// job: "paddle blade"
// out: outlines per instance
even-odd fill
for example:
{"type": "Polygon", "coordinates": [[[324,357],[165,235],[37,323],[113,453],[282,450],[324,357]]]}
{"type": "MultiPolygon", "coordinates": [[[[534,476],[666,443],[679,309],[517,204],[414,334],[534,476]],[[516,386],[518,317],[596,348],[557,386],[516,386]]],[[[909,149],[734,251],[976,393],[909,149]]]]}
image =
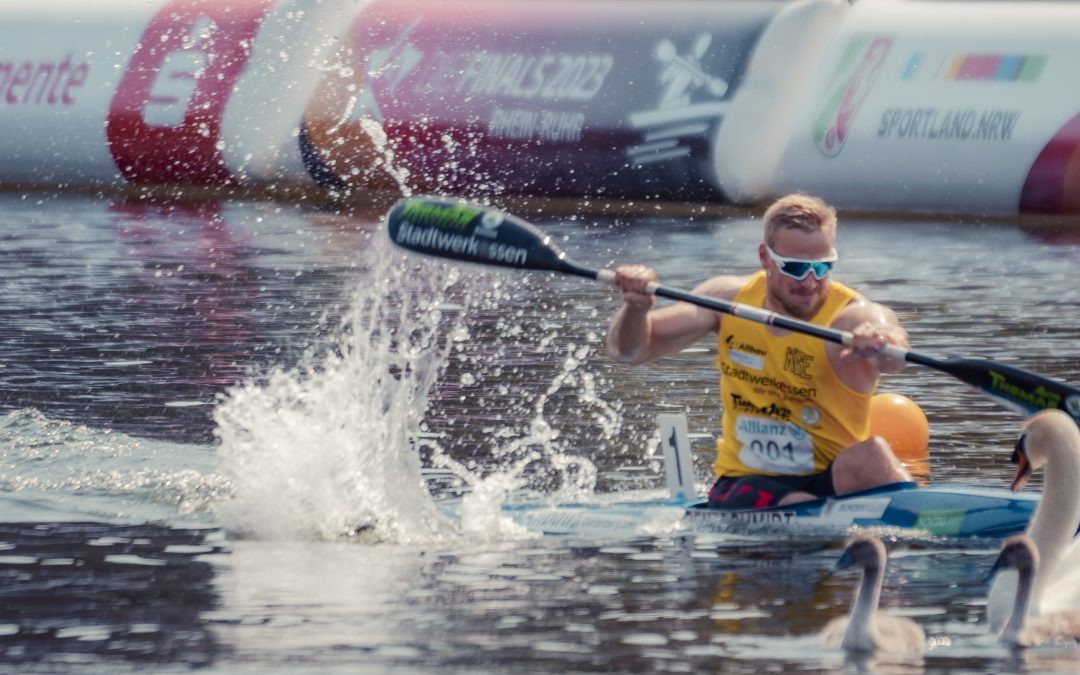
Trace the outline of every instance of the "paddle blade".
{"type": "Polygon", "coordinates": [[[947,359],[934,366],[981,390],[992,397],[1025,415],[1029,415],[1044,409],[1053,408],[1064,410],[1080,425],[1080,390],[1065,383],[1023,369],[984,359],[947,359]]]}
{"type": "Polygon", "coordinates": [[[549,236],[534,226],[516,217],[493,208],[452,198],[434,197],[411,197],[397,201],[387,216],[389,236],[394,243],[407,249],[429,255],[481,264],[532,270],[547,270],[577,273],[567,261],[565,253],[552,243],[549,236]]]}

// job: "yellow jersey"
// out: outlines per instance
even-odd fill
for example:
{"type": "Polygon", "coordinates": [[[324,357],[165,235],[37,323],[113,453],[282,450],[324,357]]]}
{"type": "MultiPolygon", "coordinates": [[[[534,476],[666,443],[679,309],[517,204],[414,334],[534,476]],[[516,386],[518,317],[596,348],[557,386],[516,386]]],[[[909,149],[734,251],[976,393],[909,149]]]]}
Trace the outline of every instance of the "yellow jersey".
{"type": "MultiPolygon", "coordinates": [[[[822,339],[791,332],[783,336],[772,335],[766,325],[732,316],[724,316],[719,330],[717,365],[721,374],[721,394],[723,405],[723,436],[717,442],[718,453],[714,468],[718,477],[758,474],[773,475],[802,475],[824,470],[844,448],[869,437],[870,394],[857,392],[842,382],[832,368],[822,339]]],[[[835,316],[859,294],[847,286],[831,280],[824,304],[810,322],[829,327],[835,316]]],[[[735,297],[735,302],[763,308],[766,289],[764,270],[754,275],[735,297]]]]}

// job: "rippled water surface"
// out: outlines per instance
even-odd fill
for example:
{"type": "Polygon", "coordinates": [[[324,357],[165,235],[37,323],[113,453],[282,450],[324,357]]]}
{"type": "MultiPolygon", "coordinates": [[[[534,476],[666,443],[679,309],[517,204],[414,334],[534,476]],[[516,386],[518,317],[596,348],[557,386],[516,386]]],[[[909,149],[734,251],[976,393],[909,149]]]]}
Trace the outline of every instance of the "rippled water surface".
{"type": "MultiPolygon", "coordinates": [[[[719,417],[714,345],[706,342],[648,368],[619,367],[607,360],[602,335],[618,301],[609,289],[577,279],[448,265],[394,251],[379,228],[380,208],[358,213],[262,202],[181,203],[9,194],[0,198],[0,663],[22,672],[375,672],[858,672],[1076,672],[1080,655],[1073,646],[1011,652],[995,645],[984,633],[985,578],[998,543],[893,535],[882,604],[921,623],[932,641],[921,659],[854,661],[818,645],[816,633],[827,619],[846,613],[856,577],[831,571],[843,541],[693,530],[665,511],[635,526],[544,537],[507,518],[500,504],[519,501],[603,501],[660,497],[663,483],[654,422],[657,412],[684,411],[690,419],[698,481],[705,486],[719,417]]],[[[1080,383],[1080,236],[1012,222],[949,222],[919,218],[863,219],[842,215],[837,276],[897,310],[918,349],[935,355],[987,357],[1080,383]]],[[[752,272],[760,225],[746,213],[628,215],[561,206],[520,210],[583,264],[647,261],[673,286],[690,287],[713,272],[752,272]]],[[[1005,486],[1020,419],[947,375],[912,366],[881,386],[916,398],[931,419],[931,479],[1005,486]]]]}

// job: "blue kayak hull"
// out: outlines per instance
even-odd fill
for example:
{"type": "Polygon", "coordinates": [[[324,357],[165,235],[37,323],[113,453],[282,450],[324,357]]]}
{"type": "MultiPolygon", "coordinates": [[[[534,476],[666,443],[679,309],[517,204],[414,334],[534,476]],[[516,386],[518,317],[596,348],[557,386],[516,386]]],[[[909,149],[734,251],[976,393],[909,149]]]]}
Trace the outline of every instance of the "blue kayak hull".
{"type": "Polygon", "coordinates": [[[502,505],[502,513],[532,531],[547,534],[606,536],[666,530],[676,527],[691,530],[750,532],[764,531],[799,535],[844,536],[852,527],[889,528],[940,536],[1001,538],[1025,530],[1042,496],[1036,492],[1014,493],[1007,489],[948,483],[922,487],[912,482],[888,484],[869,490],[837,497],[817,499],[788,506],[759,509],[709,509],[703,500],[688,503],[677,498],[599,503],[548,504],[522,503],[502,505]]]}
{"type": "Polygon", "coordinates": [[[823,498],[786,506],[754,510],[724,510],[708,508],[703,500],[686,506],[688,518],[692,524],[712,526],[747,526],[773,529],[792,528],[800,530],[840,531],[852,527],[879,527],[915,530],[933,535],[960,537],[1004,537],[1025,530],[1042,496],[1034,492],[1014,493],[1008,489],[946,483],[921,487],[911,482],[891,484],[841,497],[823,498]]]}

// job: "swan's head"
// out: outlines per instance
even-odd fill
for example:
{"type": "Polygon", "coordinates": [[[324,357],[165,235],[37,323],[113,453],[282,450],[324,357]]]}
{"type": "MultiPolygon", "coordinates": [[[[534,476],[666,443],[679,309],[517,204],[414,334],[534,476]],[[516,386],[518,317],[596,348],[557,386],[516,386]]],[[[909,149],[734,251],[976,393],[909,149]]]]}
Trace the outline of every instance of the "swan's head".
{"type": "Polygon", "coordinates": [[[1032,574],[1038,566],[1039,558],[1037,547],[1027,534],[1018,534],[1010,537],[1003,542],[999,555],[993,566],[988,574],[987,579],[991,578],[998,572],[1004,569],[1015,569],[1022,574],[1032,574]]]}
{"type": "Polygon", "coordinates": [[[833,567],[834,571],[843,570],[855,566],[868,570],[881,568],[884,564],[886,559],[886,549],[882,541],[873,535],[863,534],[854,537],[847,542],[844,552],[833,567]]]}
{"type": "Polygon", "coordinates": [[[1046,464],[1048,456],[1055,453],[1069,453],[1080,457],[1080,429],[1068,414],[1058,409],[1047,409],[1033,415],[1025,422],[1023,430],[1016,444],[1012,457],[1012,462],[1017,465],[1017,471],[1011,486],[1013,491],[1019,490],[1026,484],[1032,473],[1046,464]]]}

